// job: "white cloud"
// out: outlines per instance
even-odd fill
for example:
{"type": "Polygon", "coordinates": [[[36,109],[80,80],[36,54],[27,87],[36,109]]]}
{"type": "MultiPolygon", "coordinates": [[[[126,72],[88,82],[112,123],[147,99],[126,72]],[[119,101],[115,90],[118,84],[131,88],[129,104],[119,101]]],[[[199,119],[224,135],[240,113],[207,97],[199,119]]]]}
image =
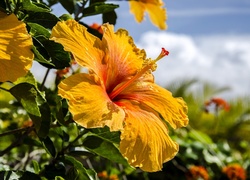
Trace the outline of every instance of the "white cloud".
{"type": "Polygon", "coordinates": [[[142,35],[141,38],[137,44],[146,50],[148,57],[156,58],[163,46],[170,51],[170,55],[159,62],[157,71],[154,72],[157,83],[163,86],[174,80],[180,80],[180,78],[198,78],[212,82],[221,86],[231,86],[233,95],[242,95],[249,94],[250,84],[250,36],[234,36],[230,35],[214,36],[192,37],[187,35],[161,32],[147,32],[142,35]]]}

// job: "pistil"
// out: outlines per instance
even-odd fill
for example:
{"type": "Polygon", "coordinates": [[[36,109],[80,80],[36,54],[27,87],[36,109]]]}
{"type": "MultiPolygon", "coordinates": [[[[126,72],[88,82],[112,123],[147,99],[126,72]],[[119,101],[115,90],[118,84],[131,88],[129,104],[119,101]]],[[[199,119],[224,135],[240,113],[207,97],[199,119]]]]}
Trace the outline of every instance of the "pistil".
{"type": "Polygon", "coordinates": [[[118,88],[113,90],[109,95],[109,96],[111,100],[115,98],[118,95],[137,79],[139,78],[149,70],[153,68],[154,64],[165,56],[166,56],[170,53],[168,51],[163,48],[162,49],[162,50],[158,57],[154,60],[149,63],[143,67],[141,71],[140,71],[134,76],[129,80],[122,85],[118,88]]]}

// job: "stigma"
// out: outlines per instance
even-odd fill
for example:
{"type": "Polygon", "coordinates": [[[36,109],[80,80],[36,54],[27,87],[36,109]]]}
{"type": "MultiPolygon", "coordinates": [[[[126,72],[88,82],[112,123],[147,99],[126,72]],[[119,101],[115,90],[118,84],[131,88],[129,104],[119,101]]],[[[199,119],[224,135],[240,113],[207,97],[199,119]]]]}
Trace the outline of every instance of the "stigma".
{"type": "Polygon", "coordinates": [[[131,84],[142,76],[150,70],[152,70],[154,71],[156,64],[156,62],[163,58],[164,57],[168,55],[169,55],[169,51],[168,51],[164,48],[163,47],[161,52],[156,59],[152,60],[149,60],[137,74],[123,84],[118,87],[114,88],[114,89],[109,95],[109,96],[111,100],[113,99],[129,86],[131,84]]]}

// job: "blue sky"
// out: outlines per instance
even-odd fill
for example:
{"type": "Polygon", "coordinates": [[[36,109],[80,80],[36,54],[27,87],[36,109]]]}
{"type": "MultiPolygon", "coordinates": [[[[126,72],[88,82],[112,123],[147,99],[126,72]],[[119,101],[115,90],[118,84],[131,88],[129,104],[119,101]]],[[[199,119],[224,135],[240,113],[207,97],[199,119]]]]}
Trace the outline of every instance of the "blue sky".
{"type": "MultiPolygon", "coordinates": [[[[250,1],[248,0],[183,0],[164,0],[165,7],[167,8],[168,16],[167,25],[168,23],[168,32],[171,32],[189,34],[194,36],[196,35],[217,34],[219,33],[224,34],[241,33],[245,33],[245,34],[250,32],[250,1]]],[[[145,17],[145,21],[140,24],[136,23],[133,17],[129,12],[128,4],[125,0],[120,3],[121,8],[117,9],[118,19],[117,27],[123,27],[129,30],[132,35],[136,40],[141,33],[149,30],[160,31],[150,23],[148,17],[145,17]]]]}
{"type": "MultiPolygon", "coordinates": [[[[128,1],[107,1],[115,4],[119,3],[120,7],[116,10],[118,17],[115,29],[122,28],[127,29],[139,47],[145,49],[148,57],[156,58],[162,46],[170,51],[170,55],[159,62],[156,73],[154,71],[156,83],[164,86],[173,81],[178,81],[184,78],[187,79],[197,78],[214,83],[220,87],[228,86],[233,89],[227,94],[223,94],[227,97],[249,95],[250,83],[250,0],[163,0],[168,13],[168,29],[163,31],[152,25],[147,15],[142,23],[138,24],[135,20],[133,15],[129,13],[128,1]]],[[[101,16],[96,15],[82,20],[86,23],[90,25],[95,22],[101,24],[102,20],[101,16]]],[[[66,12],[60,7],[57,6],[53,8],[54,13],[59,16],[66,12]]]]}
{"type": "MultiPolygon", "coordinates": [[[[167,22],[168,26],[167,32],[171,32],[188,34],[193,36],[197,35],[226,34],[235,34],[240,33],[246,34],[250,33],[250,1],[248,0],[179,0],[163,0],[164,4],[167,9],[168,18],[167,22]]],[[[128,1],[107,1],[107,3],[119,4],[120,6],[116,11],[118,16],[116,28],[123,28],[127,29],[135,40],[139,40],[141,33],[151,30],[161,32],[158,28],[152,25],[147,15],[145,16],[145,20],[140,24],[136,22],[133,15],[129,11],[128,1]]],[[[96,15],[82,20],[87,23],[91,23],[95,22],[102,23],[101,16],[96,15]]],[[[58,15],[65,13],[64,9],[57,6],[53,8],[55,13],[58,15]]]]}
{"type": "Polygon", "coordinates": [[[250,2],[247,0],[209,0],[205,1],[189,0],[183,0],[182,2],[174,0],[170,0],[168,4],[169,14],[169,31],[182,32],[194,35],[199,34],[232,33],[250,33],[250,2]]]}

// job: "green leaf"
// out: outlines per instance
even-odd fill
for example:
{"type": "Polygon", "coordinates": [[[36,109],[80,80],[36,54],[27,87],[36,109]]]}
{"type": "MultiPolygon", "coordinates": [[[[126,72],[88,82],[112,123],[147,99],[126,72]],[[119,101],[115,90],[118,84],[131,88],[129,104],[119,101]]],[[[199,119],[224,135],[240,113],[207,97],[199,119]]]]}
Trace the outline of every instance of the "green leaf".
{"type": "Polygon", "coordinates": [[[82,13],[83,17],[95,15],[100,14],[106,13],[112,11],[117,8],[119,7],[119,5],[111,4],[106,4],[102,2],[100,2],[92,4],[88,7],[83,9],[82,13]]]}
{"type": "Polygon", "coordinates": [[[28,72],[25,76],[18,78],[14,83],[14,84],[27,83],[28,83],[35,86],[37,89],[37,85],[36,80],[31,72],[28,72]]]}
{"type": "Polygon", "coordinates": [[[43,166],[45,167],[44,169],[44,173],[43,173],[46,178],[48,178],[45,180],[54,180],[56,176],[64,176],[66,172],[66,169],[63,163],[59,162],[57,163],[52,163],[48,165],[43,166]]]}
{"type": "Polygon", "coordinates": [[[40,170],[40,168],[39,164],[36,160],[32,160],[32,163],[34,171],[36,174],[39,174],[40,170]]]}
{"type": "Polygon", "coordinates": [[[89,130],[88,134],[94,136],[96,136],[104,140],[112,143],[119,144],[120,142],[120,132],[116,131],[117,132],[110,132],[109,128],[106,126],[103,128],[94,128],[89,130]]]}
{"type": "Polygon", "coordinates": [[[28,113],[36,116],[41,117],[41,114],[38,105],[38,99],[37,101],[38,96],[39,96],[37,91],[33,84],[26,83],[21,83],[16,85],[10,89],[10,93],[21,103],[24,108],[28,113]]]}
{"type": "Polygon", "coordinates": [[[18,179],[20,180],[41,180],[40,176],[31,172],[27,171],[25,171],[22,176],[22,177],[18,179]]]}
{"type": "Polygon", "coordinates": [[[62,21],[63,20],[66,21],[71,19],[75,19],[70,15],[68,14],[64,14],[59,17],[62,21]]]}
{"type": "Polygon", "coordinates": [[[93,170],[88,169],[88,170],[84,168],[82,163],[75,159],[74,157],[70,156],[64,156],[61,160],[66,164],[73,166],[73,169],[70,170],[68,175],[72,176],[70,178],[70,179],[85,180],[92,180],[96,179],[96,172],[93,170]]]}
{"type": "Polygon", "coordinates": [[[33,37],[33,42],[35,47],[32,48],[33,51],[35,55],[35,60],[42,64],[44,66],[48,68],[64,69],[65,67],[69,67],[71,59],[70,54],[69,52],[64,51],[63,46],[60,44],[50,40],[46,36],[40,35],[35,36],[37,37],[33,37]]]}
{"type": "Polygon", "coordinates": [[[51,58],[51,63],[53,63],[54,64],[56,69],[62,69],[70,66],[70,62],[71,60],[69,52],[64,51],[63,46],[60,44],[50,40],[47,38],[43,36],[37,36],[36,39],[42,44],[50,58],[51,58]]]}
{"type": "Polygon", "coordinates": [[[126,166],[129,166],[127,161],[121,154],[119,150],[113,143],[103,140],[103,139],[96,136],[87,136],[83,143],[83,146],[88,150],[100,156],[115,162],[122,164],[126,166]]]}
{"type": "Polygon", "coordinates": [[[52,60],[52,63],[55,65],[56,69],[63,69],[70,66],[71,56],[70,58],[70,53],[65,51],[64,50],[62,45],[53,41],[48,40],[48,41],[43,42],[43,44],[45,47],[45,48],[50,56],[52,60]]]}
{"type": "Polygon", "coordinates": [[[41,140],[45,148],[49,154],[53,157],[57,156],[56,155],[56,150],[54,145],[51,139],[47,136],[47,137],[43,139],[42,137],[41,140]]]}
{"type": "Polygon", "coordinates": [[[64,142],[68,142],[70,137],[69,138],[69,134],[68,134],[60,127],[52,129],[56,132],[56,133],[62,140],[64,142]]]}
{"type": "MultiPolygon", "coordinates": [[[[55,68],[55,65],[50,62],[49,60],[45,59],[41,53],[37,50],[36,46],[32,46],[32,50],[35,56],[35,60],[40,63],[46,67],[51,68],[55,68]]],[[[41,47],[40,48],[41,50],[41,47]]]]}
{"type": "Polygon", "coordinates": [[[29,12],[27,17],[25,18],[25,22],[30,23],[36,23],[44,27],[45,28],[47,28],[52,29],[60,19],[55,16],[55,15],[48,12],[29,12]]]}
{"type": "Polygon", "coordinates": [[[41,145],[40,141],[37,140],[29,137],[25,137],[23,141],[23,143],[29,146],[40,147],[42,147],[42,143],[41,145]]]}
{"type": "Polygon", "coordinates": [[[69,169],[67,173],[65,178],[69,180],[77,180],[79,175],[78,174],[78,170],[77,172],[76,168],[72,167],[70,168],[69,169]]]}
{"type": "Polygon", "coordinates": [[[224,166],[223,165],[222,160],[218,157],[220,156],[216,156],[212,154],[206,149],[204,149],[203,152],[203,156],[207,163],[211,163],[212,165],[212,163],[216,164],[220,167],[224,166]]]}
{"type": "Polygon", "coordinates": [[[49,12],[51,11],[50,8],[45,5],[41,3],[37,4],[39,3],[34,3],[30,0],[23,0],[22,4],[23,6],[22,8],[27,11],[42,12],[49,12]]]}
{"type": "Polygon", "coordinates": [[[206,134],[200,131],[195,130],[191,130],[189,133],[189,136],[195,140],[199,141],[206,144],[212,144],[213,142],[211,138],[206,134]]]}
{"type": "Polygon", "coordinates": [[[64,8],[71,14],[75,12],[76,0],[59,0],[59,1],[64,8]]]}
{"type": "Polygon", "coordinates": [[[43,103],[39,108],[41,115],[41,117],[30,114],[29,115],[33,122],[38,135],[40,138],[44,138],[48,135],[50,127],[51,119],[51,112],[48,104],[47,103],[43,103]]]}
{"type": "Polygon", "coordinates": [[[33,23],[29,22],[27,23],[30,28],[30,34],[34,37],[39,36],[41,36],[39,35],[44,36],[48,38],[50,37],[50,33],[47,29],[40,25],[36,23],[33,23]]]}
{"type": "Polygon", "coordinates": [[[64,131],[62,130],[63,133],[62,136],[60,136],[64,142],[68,142],[70,138],[69,134],[68,134],[64,131]]]}
{"type": "Polygon", "coordinates": [[[117,16],[114,10],[109,12],[103,13],[102,17],[103,21],[103,23],[109,23],[115,25],[116,24],[117,16]]]}
{"type": "Polygon", "coordinates": [[[66,180],[64,178],[60,176],[56,176],[55,179],[56,180],[66,180]]]}
{"type": "Polygon", "coordinates": [[[51,113],[49,105],[47,103],[43,93],[42,93],[38,90],[36,82],[32,74],[28,73],[25,77],[22,77],[18,79],[15,83],[16,85],[14,86],[9,90],[12,95],[20,102],[29,115],[33,122],[39,137],[46,137],[49,131],[51,119],[51,113]]]}
{"type": "Polygon", "coordinates": [[[183,157],[194,160],[198,160],[200,157],[196,154],[198,153],[195,153],[191,147],[187,147],[189,148],[186,148],[183,154],[182,153],[183,157]]]}
{"type": "Polygon", "coordinates": [[[67,126],[68,124],[66,123],[65,116],[67,115],[68,111],[68,105],[65,99],[62,99],[62,98],[58,96],[55,100],[56,102],[56,109],[55,116],[57,121],[62,125],[67,126]],[[64,107],[65,106],[67,107],[64,107]]]}
{"type": "Polygon", "coordinates": [[[14,83],[18,83],[10,89],[11,94],[20,102],[29,114],[38,115],[36,116],[41,116],[40,112],[36,111],[39,109],[38,106],[43,105],[41,104],[45,102],[44,96],[37,88],[36,84],[35,83],[34,85],[30,76],[26,76],[25,77],[21,79],[19,79],[14,83]],[[23,82],[23,80],[25,80],[27,79],[27,82],[23,82]],[[28,78],[24,78],[26,77],[28,78]]]}

